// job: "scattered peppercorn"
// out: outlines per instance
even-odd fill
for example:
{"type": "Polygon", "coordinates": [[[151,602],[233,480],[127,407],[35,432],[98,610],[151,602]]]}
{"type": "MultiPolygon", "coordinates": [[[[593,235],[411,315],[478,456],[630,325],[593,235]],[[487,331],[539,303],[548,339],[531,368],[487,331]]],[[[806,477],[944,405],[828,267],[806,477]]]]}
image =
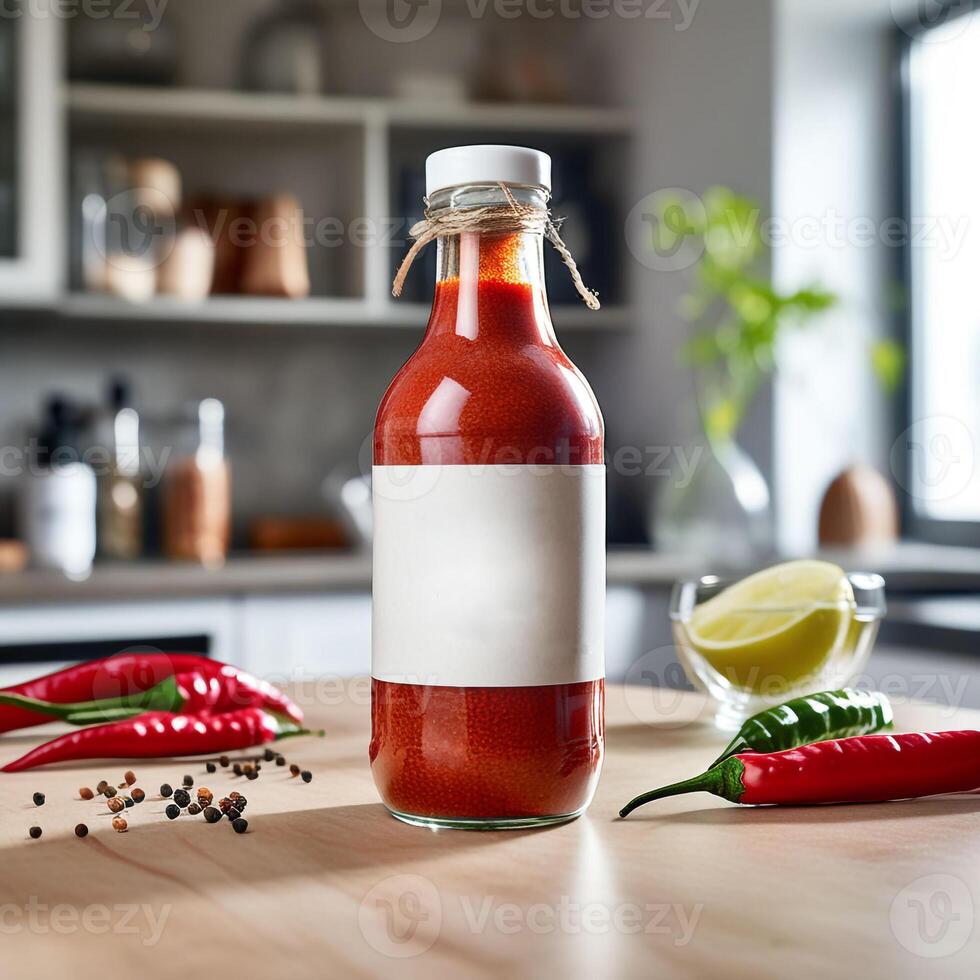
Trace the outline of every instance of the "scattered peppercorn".
{"type": "Polygon", "coordinates": [[[129,796],[125,796],[123,799],[124,804],[126,808],[131,808],[135,805],[135,801],[129,796]]]}
{"type": "Polygon", "coordinates": [[[132,791],[132,798],[134,802],[138,804],[143,802],[145,799],[145,792],[141,789],[137,788],[132,791]]]}
{"type": "Polygon", "coordinates": [[[220,810],[213,806],[209,806],[204,811],[204,817],[207,822],[212,824],[220,821],[222,814],[220,810]]]}
{"type": "Polygon", "coordinates": [[[293,763],[290,767],[290,771],[292,778],[300,775],[301,771],[300,767],[293,763]]]}
{"type": "Polygon", "coordinates": [[[259,774],[257,771],[253,770],[245,774],[249,780],[254,780],[258,778],[259,774]]]}
{"type": "Polygon", "coordinates": [[[264,749],[263,757],[264,761],[269,762],[273,761],[276,757],[276,753],[269,748],[264,749]]]}
{"type": "Polygon", "coordinates": [[[197,801],[203,805],[210,804],[213,800],[213,794],[207,787],[202,787],[197,790],[197,801]]]}
{"type": "Polygon", "coordinates": [[[75,826],[74,832],[77,838],[83,838],[87,836],[89,831],[87,826],[82,823],[75,826]]]}
{"type": "Polygon", "coordinates": [[[165,814],[169,819],[174,820],[180,816],[180,809],[176,804],[171,804],[166,807],[165,814]]]}
{"type": "Polygon", "coordinates": [[[190,804],[191,800],[190,796],[184,789],[178,789],[173,794],[173,800],[182,810],[190,804]]]}
{"type": "Polygon", "coordinates": [[[233,806],[241,812],[244,812],[246,806],[248,802],[244,796],[237,796],[239,797],[233,801],[233,806]]]}
{"type": "Polygon", "coordinates": [[[130,786],[134,785],[137,780],[136,774],[132,771],[127,771],[124,775],[125,785],[130,786]]]}
{"type": "Polygon", "coordinates": [[[84,787],[79,790],[79,794],[82,800],[92,800],[95,795],[91,789],[86,787],[84,787]]]}
{"type": "Polygon", "coordinates": [[[275,761],[277,766],[282,767],[286,765],[286,758],[281,754],[276,756],[276,760],[275,761]]]}
{"type": "Polygon", "coordinates": [[[226,755],[220,756],[219,762],[222,767],[227,768],[230,764],[230,758],[226,755]]]}
{"type": "Polygon", "coordinates": [[[35,805],[39,807],[44,805],[45,801],[45,795],[40,792],[35,792],[33,795],[33,801],[35,805]]]}
{"type": "Polygon", "coordinates": [[[306,770],[301,773],[302,780],[306,783],[310,783],[312,781],[313,775],[311,771],[306,770]]]}
{"type": "Polygon", "coordinates": [[[128,829],[128,823],[123,817],[115,817],[112,821],[112,827],[119,833],[125,833],[128,829]]]}
{"type": "Polygon", "coordinates": [[[193,815],[199,815],[202,811],[202,807],[197,803],[192,803],[187,807],[188,814],[193,815]]]}
{"type": "Polygon", "coordinates": [[[247,763],[243,766],[243,770],[246,776],[255,769],[254,765],[250,763],[247,763]]]}
{"type": "Polygon", "coordinates": [[[118,813],[122,811],[125,807],[123,800],[120,797],[116,797],[109,800],[107,804],[111,812],[118,813]]]}
{"type": "Polygon", "coordinates": [[[170,798],[173,794],[173,789],[170,785],[165,783],[160,788],[160,793],[163,798],[170,798]]]}
{"type": "Polygon", "coordinates": [[[104,779],[98,783],[97,787],[97,791],[99,794],[103,794],[108,786],[108,784],[104,779]]]}
{"type": "Polygon", "coordinates": [[[214,774],[217,770],[216,765],[212,762],[206,762],[206,771],[210,774],[214,774]]]}
{"type": "Polygon", "coordinates": [[[235,763],[233,767],[233,771],[236,776],[240,776],[243,774],[243,770],[241,764],[235,763]]]}
{"type": "Polygon", "coordinates": [[[232,825],[236,833],[243,834],[248,830],[248,822],[243,818],[238,818],[232,821],[232,825]]]}
{"type": "Polygon", "coordinates": [[[226,813],[227,818],[231,821],[238,819],[242,816],[241,811],[236,808],[238,807],[230,807],[226,813]]]}
{"type": "Polygon", "coordinates": [[[193,787],[194,783],[193,777],[189,775],[185,775],[183,778],[183,787],[188,788],[193,787]]]}
{"type": "Polygon", "coordinates": [[[32,839],[39,839],[42,835],[43,832],[41,828],[37,826],[32,826],[29,831],[29,834],[32,839]]]}
{"type": "Polygon", "coordinates": [[[104,796],[110,799],[116,796],[117,790],[111,786],[107,786],[103,791],[104,796]]]}

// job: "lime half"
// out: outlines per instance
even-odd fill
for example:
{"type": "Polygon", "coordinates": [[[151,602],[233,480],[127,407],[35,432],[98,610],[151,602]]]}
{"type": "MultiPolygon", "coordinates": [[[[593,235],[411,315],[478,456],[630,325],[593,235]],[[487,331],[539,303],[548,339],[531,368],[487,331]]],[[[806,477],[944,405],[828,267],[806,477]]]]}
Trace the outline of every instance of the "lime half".
{"type": "Polygon", "coordinates": [[[686,629],[691,647],[732,686],[751,693],[773,694],[790,689],[806,678],[817,675],[846,637],[855,605],[853,592],[844,570],[830,563],[817,561],[794,561],[769,568],[738,582],[694,609],[686,629]]]}

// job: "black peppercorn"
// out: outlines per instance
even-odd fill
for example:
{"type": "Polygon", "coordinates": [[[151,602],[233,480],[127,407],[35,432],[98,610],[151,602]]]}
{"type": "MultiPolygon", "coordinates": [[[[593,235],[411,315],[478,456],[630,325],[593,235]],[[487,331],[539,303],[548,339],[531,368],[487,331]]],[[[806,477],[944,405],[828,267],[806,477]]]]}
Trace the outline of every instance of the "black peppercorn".
{"type": "Polygon", "coordinates": [[[170,798],[173,794],[173,789],[170,785],[165,783],[161,785],[160,790],[160,795],[164,798],[170,798]]]}
{"type": "Polygon", "coordinates": [[[177,819],[180,815],[180,809],[176,804],[171,804],[166,807],[165,813],[167,817],[172,820],[177,819]]]}
{"type": "Polygon", "coordinates": [[[89,831],[87,826],[82,823],[75,826],[74,832],[77,838],[83,838],[87,836],[89,831]]]}
{"type": "Polygon", "coordinates": [[[215,823],[221,820],[222,814],[220,810],[213,806],[209,806],[204,811],[205,820],[209,823],[215,823]]]}
{"type": "Polygon", "coordinates": [[[233,771],[236,776],[240,776],[243,774],[243,770],[241,764],[235,763],[233,767],[233,771]]]}
{"type": "Polygon", "coordinates": [[[104,793],[108,785],[108,784],[105,780],[101,780],[98,784],[96,790],[100,794],[104,793]]]}
{"type": "Polygon", "coordinates": [[[187,807],[191,801],[190,795],[184,789],[179,789],[174,792],[173,797],[174,802],[182,809],[187,807]]]}
{"type": "Polygon", "coordinates": [[[241,817],[241,813],[236,807],[232,807],[227,810],[226,815],[229,820],[233,822],[241,817]]]}
{"type": "Polygon", "coordinates": [[[126,808],[130,808],[135,805],[135,801],[131,797],[127,796],[123,797],[123,801],[126,808]]]}
{"type": "Polygon", "coordinates": [[[248,780],[254,780],[258,778],[259,774],[257,771],[253,770],[246,773],[248,780]]]}
{"type": "Polygon", "coordinates": [[[271,748],[267,748],[264,750],[263,759],[264,761],[269,762],[274,761],[276,754],[271,748]]]}
{"type": "Polygon", "coordinates": [[[33,795],[33,801],[35,805],[39,807],[44,805],[45,801],[45,795],[40,792],[35,792],[33,795]]]}
{"type": "Polygon", "coordinates": [[[202,808],[199,804],[195,803],[191,803],[187,808],[188,814],[193,815],[197,815],[202,812],[202,808]]]}
{"type": "Polygon", "coordinates": [[[275,761],[277,766],[282,767],[286,765],[286,759],[282,754],[277,755],[275,761]]]}
{"type": "Polygon", "coordinates": [[[243,818],[240,818],[233,820],[232,825],[237,834],[244,834],[248,828],[248,822],[243,818]]]}
{"type": "Polygon", "coordinates": [[[212,774],[216,773],[217,767],[213,762],[209,762],[205,764],[207,773],[212,774]]]}
{"type": "Polygon", "coordinates": [[[36,826],[30,828],[29,833],[30,837],[35,840],[41,837],[43,832],[41,828],[36,826]]]}
{"type": "Polygon", "coordinates": [[[290,770],[291,776],[295,777],[300,775],[301,770],[299,766],[295,764],[290,764],[290,770]]]}
{"type": "Polygon", "coordinates": [[[311,783],[313,776],[312,772],[307,770],[301,773],[302,780],[306,783],[311,783]]]}
{"type": "Polygon", "coordinates": [[[132,798],[133,802],[139,804],[145,800],[145,793],[142,789],[137,788],[132,791],[132,798]]]}
{"type": "Polygon", "coordinates": [[[194,781],[193,777],[189,775],[185,775],[183,778],[183,787],[189,788],[194,785],[194,781]]]}
{"type": "Polygon", "coordinates": [[[222,767],[227,768],[230,764],[230,758],[226,755],[220,756],[219,762],[222,767]]]}
{"type": "Polygon", "coordinates": [[[111,786],[107,786],[104,790],[103,793],[106,798],[112,798],[116,795],[117,789],[111,786]]]}

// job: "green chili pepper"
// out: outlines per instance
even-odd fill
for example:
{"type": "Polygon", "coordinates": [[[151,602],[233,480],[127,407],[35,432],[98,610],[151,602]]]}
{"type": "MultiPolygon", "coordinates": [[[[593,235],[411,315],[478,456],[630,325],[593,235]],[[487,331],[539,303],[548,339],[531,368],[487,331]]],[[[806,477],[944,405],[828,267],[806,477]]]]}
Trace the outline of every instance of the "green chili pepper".
{"type": "Polygon", "coordinates": [[[183,701],[176,679],[172,675],[150,689],[133,695],[74,703],[54,703],[10,692],[0,692],[0,705],[24,709],[78,726],[119,721],[150,711],[161,711],[176,712],[181,709],[183,701]]]}
{"type": "Polygon", "coordinates": [[[767,753],[781,751],[820,741],[870,734],[891,727],[893,715],[889,700],[884,694],[844,689],[794,699],[761,712],[748,719],[724,751],[709,768],[740,752],[751,751],[767,753]]]}

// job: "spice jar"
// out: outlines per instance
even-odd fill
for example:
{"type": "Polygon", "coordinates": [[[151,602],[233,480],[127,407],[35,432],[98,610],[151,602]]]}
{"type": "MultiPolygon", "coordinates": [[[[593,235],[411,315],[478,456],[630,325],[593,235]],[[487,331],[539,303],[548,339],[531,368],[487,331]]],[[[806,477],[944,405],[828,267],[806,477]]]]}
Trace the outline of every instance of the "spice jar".
{"type": "Polygon", "coordinates": [[[168,466],[163,496],[163,551],[169,558],[196,561],[206,565],[220,565],[227,555],[230,533],[230,470],[224,454],[224,408],[220,401],[210,398],[202,401],[197,408],[195,423],[184,437],[184,441],[195,446],[194,451],[186,451],[168,466]]]}
{"type": "Polygon", "coordinates": [[[517,828],[565,821],[582,814],[593,796],[604,750],[603,640],[605,483],[602,418],[591,389],[556,341],[548,307],[542,261],[551,160],[538,150],[480,145],[439,151],[426,164],[429,224],[439,226],[436,290],[430,319],[421,346],[393,380],[379,407],[374,434],[374,539],[371,766],[386,808],[403,821],[432,827],[517,828]]]}

